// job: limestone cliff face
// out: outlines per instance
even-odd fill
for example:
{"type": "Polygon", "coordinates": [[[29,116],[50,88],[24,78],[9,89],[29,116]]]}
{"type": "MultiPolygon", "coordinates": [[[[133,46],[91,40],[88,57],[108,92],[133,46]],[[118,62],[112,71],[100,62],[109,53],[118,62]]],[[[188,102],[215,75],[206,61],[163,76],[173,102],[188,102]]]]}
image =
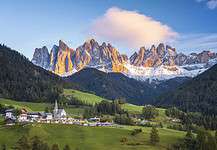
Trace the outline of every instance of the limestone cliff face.
{"type": "Polygon", "coordinates": [[[126,56],[121,55],[118,51],[118,50],[113,47],[112,45],[104,43],[101,44],[103,45],[99,45],[94,39],[90,39],[92,40],[87,41],[82,45],[76,49],[76,54],[74,63],[76,66],[76,70],[79,70],[86,66],[91,67],[92,67],[106,71],[120,72],[124,71],[124,64],[127,60],[126,56]]]}
{"type": "Polygon", "coordinates": [[[57,60],[55,65],[55,69],[53,70],[56,74],[60,74],[61,75],[65,73],[70,72],[73,70],[73,66],[72,59],[71,59],[74,54],[74,50],[68,47],[64,42],[60,40],[59,43],[59,47],[57,56],[57,60]]]}
{"type": "Polygon", "coordinates": [[[55,71],[57,61],[58,57],[58,55],[59,47],[55,45],[54,45],[52,49],[51,48],[50,57],[50,70],[55,71]]]}

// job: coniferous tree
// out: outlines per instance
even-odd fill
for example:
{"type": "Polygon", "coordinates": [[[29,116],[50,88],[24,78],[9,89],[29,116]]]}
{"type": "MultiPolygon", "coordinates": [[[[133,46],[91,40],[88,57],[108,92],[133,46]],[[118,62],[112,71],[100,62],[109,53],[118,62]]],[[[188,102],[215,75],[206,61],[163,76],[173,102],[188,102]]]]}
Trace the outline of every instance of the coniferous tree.
{"type": "Polygon", "coordinates": [[[217,145],[214,137],[209,133],[208,133],[207,137],[207,141],[206,150],[216,150],[217,149],[217,145]]]}
{"type": "Polygon", "coordinates": [[[26,136],[22,136],[18,141],[15,147],[13,148],[16,150],[31,150],[31,145],[29,140],[26,136]]]}
{"type": "Polygon", "coordinates": [[[215,132],[215,138],[217,144],[217,129],[215,132]]]}
{"type": "Polygon", "coordinates": [[[58,144],[53,144],[51,150],[59,150],[59,148],[58,144]]]}
{"type": "Polygon", "coordinates": [[[65,145],[64,149],[62,150],[71,150],[69,146],[70,145],[65,145]]]}
{"type": "Polygon", "coordinates": [[[41,145],[41,149],[39,150],[50,150],[50,149],[47,143],[42,143],[41,145]]]}
{"type": "Polygon", "coordinates": [[[190,130],[189,130],[186,135],[184,139],[184,144],[186,149],[189,150],[195,150],[196,148],[196,141],[194,137],[194,136],[190,130]]]}
{"type": "Polygon", "coordinates": [[[145,119],[149,120],[154,118],[158,116],[159,114],[158,110],[153,106],[147,105],[148,106],[144,106],[142,114],[145,119]]]}
{"type": "Polygon", "coordinates": [[[32,138],[32,150],[41,150],[42,141],[40,141],[39,137],[35,136],[32,138]]]}
{"type": "Polygon", "coordinates": [[[155,144],[159,143],[160,139],[157,128],[153,126],[150,134],[150,143],[153,145],[157,145],[155,144]]]}
{"type": "Polygon", "coordinates": [[[2,144],[1,149],[2,150],[6,150],[7,149],[5,144],[2,144]]]}
{"type": "Polygon", "coordinates": [[[197,144],[197,148],[198,150],[202,150],[206,149],[206,135],[204,131],[199,131],[199,133],[198,133],[196,138],[197,144]]]}

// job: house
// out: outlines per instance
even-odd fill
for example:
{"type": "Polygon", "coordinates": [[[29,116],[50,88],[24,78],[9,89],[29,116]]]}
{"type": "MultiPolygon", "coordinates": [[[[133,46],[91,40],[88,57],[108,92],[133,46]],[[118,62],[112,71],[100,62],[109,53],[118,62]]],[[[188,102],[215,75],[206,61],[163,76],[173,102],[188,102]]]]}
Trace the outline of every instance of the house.
{"type": "Polygon", "coordinates": [[[15,110],[11,109],[7,109],[5,112],[5,118],[12,118],[13,116],[13,111],[15,110]]]}
{"type": "Polygon", "coordinates": [[[31,120],[32,121],[38,121],[36,120],[40,119],[41,115],[39,112],[31,112],[27,113],[27,119],[31,120]]]}
{"type": "Polygon", "coordinates": [[[28,120],[27,116],[28,118],[27,113],[21,113],[18,117],[18,121],[20,122],[24,122],[28,121],[28,120]]]}
{"type": "Polygon", "coordinates": [[[27,122],[28,120],[27,116],[28,118],[27,111],[26,109],[21,109],[21,113],[18,117],[18,121],[21,122],[27,122]]]}
{"type": "Polygon", "coordinates": [[[51,113],[45,113],[46,119],[47,120],[52,120],[53,118],[53,114],[51,113]]]}
{"type": "Polygon", "coordinates": [[[93,122],[100,122],[100,118],[96,117],[92,118],[89,118],[88,121],[93,122]]]}

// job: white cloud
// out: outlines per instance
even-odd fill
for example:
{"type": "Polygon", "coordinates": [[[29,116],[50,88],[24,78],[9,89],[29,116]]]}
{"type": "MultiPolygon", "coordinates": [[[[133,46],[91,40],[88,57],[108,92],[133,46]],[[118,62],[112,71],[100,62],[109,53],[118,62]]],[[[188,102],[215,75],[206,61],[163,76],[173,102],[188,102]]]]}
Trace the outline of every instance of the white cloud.
{"type": "Polygon", "coordinates": [[[196,0],[196,2],[206,2],[206,4],[208,8],[213,10],[213,9],[217,8],[217,0],[196,0]]]}
{"type": "Polygon", "coordinates": [[[96,19],[90,28],[90,33],[98,38],[105,40],[108,40],[113,43],[118,43],[129,47],[130,48],[136,48],[146,45],[144,46],[149,46],[152,44],[157,44],[160,42],[167,42],[171,40],[174,40],[178,35],[177,33],[172,30],[169,26],[162,23],[153,19],[153,18],[146,16],[135,11],[130,11],[121,9],[116,7],[111,7],[113,8],[108,9],[106,13],[102,16],[96,19]]]}
{"type": "Polygon", "coordinates": [[[213,9],[217,8],[217,0],[209,0],[207,3],[208,8],[213,9]]]}

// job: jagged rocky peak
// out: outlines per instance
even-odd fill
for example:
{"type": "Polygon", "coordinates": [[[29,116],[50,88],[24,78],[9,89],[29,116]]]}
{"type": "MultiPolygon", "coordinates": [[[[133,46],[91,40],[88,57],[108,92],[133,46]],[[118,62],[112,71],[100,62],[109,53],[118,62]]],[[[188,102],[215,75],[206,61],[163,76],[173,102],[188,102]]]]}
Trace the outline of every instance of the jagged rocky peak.
{"type": "Polygon", "coordinates": [[[50,61],[50,56],[48,50],[46,46],[41,47],[43,48],[36,48],[33,55],[32,62],[36,65],[44,68],[45,69],[49,69],[50,61]]]}
{"type": "Polygon", "coordinates": [[[59,50],[68,51],[73,51],[73,49],[69,48],[69,47],[66,43],[61,40],[59,40],[59,50]]]}
{"type": "Polygon", "coordinates": [[[163,43],[160,43],[156,49],[155,45],[152,45],[150,49],[145,49],[145,47],[141,47],[138,53],[134,53],[130,58],[130,61],[131,65],[147,67],[156,67],[162,65],[166,65],[171,66],[175,64],[174,57],[176,56],[176,52],[175,48],[173,48],[167,45],[166,48],[163,43]]]}

